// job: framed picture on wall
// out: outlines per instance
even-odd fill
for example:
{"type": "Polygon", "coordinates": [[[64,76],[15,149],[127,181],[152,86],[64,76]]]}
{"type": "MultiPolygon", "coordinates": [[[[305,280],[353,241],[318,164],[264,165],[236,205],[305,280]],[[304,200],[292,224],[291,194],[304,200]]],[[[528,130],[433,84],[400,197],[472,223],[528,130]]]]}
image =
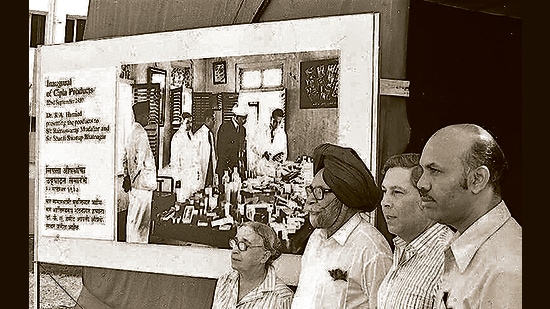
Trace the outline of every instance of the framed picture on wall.
{"type": "Polygon", "coordinates": [[[225,84],[227,81],[226,62],[224,61],[219,61],[217,62],[213,62],[213,84],[225,84]]]}

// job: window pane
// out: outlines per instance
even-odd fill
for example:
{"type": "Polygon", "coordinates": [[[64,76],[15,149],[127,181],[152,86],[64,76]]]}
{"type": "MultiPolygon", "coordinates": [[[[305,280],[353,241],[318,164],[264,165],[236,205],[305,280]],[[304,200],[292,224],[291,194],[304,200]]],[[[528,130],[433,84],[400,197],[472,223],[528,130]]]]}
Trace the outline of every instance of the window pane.
{"type": "Polygon", "coordinates": [[[85,27],[86,21],[85,19],[79,19],[77,20],[76,35],[76,41],[82,41],[83,39],[85,27]]]}
{"type": "Polygon", "coordinates": [[[268,87],[281,86],[282,84],[282,69],[268,69],[263,72],[263,85],[264,87],[268,87]]]}
{"type": "Polygon", "coordinates": [[[65,43],[75,42],[74,41],[74,28],[75,21],[72,19],[66,19],[65,36],[65,43]]]}
{"type": "Polygon", "coordinates": [[[36,47],[39,45],[44,45],[45,33],[45,25],[46,15],[32,14],[31,19],[31,30],[30,47],[36,47]]]}
{"type": "Polygon", "coordinates": [[[244,71],[242,72],[241,81],[241,87],[246,88],[259,88],[261,85],[261,72],[259,71],[244,71]]]}

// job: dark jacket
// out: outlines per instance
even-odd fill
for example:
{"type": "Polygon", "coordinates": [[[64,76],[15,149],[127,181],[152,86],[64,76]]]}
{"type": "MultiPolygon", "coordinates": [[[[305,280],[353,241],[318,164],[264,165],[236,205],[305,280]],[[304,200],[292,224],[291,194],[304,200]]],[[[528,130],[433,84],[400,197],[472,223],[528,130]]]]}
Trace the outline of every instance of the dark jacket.
{"type": "Polygon", "coordinates": [[[224,170],[229,170],[230,176],[234,167],[237,166],[241,178],[244,179],[247,164],[246,143],[246,129],[240,125],[238,133],[233,121],[224,121],[220,126],[217,133],[217,144],[218,162],[216,171],[220,178],[224,175],[224,170]]]}

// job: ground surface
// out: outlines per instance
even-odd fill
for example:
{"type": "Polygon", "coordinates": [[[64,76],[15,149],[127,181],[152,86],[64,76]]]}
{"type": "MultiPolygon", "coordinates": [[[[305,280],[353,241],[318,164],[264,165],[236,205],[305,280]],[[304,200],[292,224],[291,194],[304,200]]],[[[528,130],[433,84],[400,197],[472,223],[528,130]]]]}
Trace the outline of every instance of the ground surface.
{"type": "MultiPolygon", "coordinates": [[[[40,263],[40,294],[39,309],[52,309],[81,308],[75,304],[82,288],[82,267],[51,264],[45,263],[40,263]]],[[[33,240],[31,235],[29,238],[29,309],[33,309],[35,301],[36,285],[34,273],[33,256],[33,240]]]]}

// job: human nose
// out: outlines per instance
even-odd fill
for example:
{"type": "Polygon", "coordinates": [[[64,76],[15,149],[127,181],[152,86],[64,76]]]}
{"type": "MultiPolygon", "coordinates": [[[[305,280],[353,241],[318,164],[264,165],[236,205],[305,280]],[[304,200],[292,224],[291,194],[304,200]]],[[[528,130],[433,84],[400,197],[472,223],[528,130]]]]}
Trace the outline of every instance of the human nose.
{"type": "Polygon", "coordinates": [[[306,202],[304,206],[304,211],[309,212],[313,210],[315,205],[317,202],[313,195],[314,194],[308,194],[306,200],[306,202]]]}
{"type": "Polygon", "coordinates": [[[428,181],[425,176],[425,173],[423,172],[420,177],[416,185],[420,192],[427,192],[430,190],[431,186],[430,186],[428,181]]]}
{"type": "Polygon", "coordinates": [[[387,193],[383,193],[382,199],[381,202],[380,201],[382,207],[389,207],[391,206],[390,201],[390,200],[387,193]]]}

